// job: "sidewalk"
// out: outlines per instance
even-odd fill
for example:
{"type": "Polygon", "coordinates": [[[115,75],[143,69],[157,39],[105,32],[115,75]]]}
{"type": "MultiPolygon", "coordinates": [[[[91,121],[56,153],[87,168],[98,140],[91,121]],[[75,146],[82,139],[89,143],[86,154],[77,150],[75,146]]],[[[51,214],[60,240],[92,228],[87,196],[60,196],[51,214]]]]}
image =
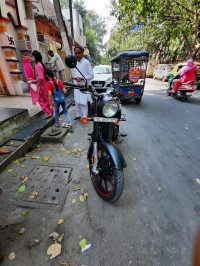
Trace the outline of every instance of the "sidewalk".
{"type": "MultiPolygon", "coordinates": [[[[72,189],[77,186],[89,194],[88,198],[96,196],[89,178],[87,155],[88,144],[87,133],[92,132],[92,123],[84,124],[77,120],[73,122],[74,133],[68,132],[62,143],[40,143],[40,140],[30,149],[18,160],[11,162],[0,175],[0,187],[3,192],[0,196],[0,244],[3,250],[4,260],[0,265],[5,266],[13,265],[18,266],[23,266],[30,265],[37,266],[60,265],[69,261],[71,266],[83,265],[92,265],[89,263],[92,249],[90,249],[82,253],[78,242],[83,238],[87,239],[88,243],[94,242],[97,235],[94,228],[90,227],[90,220],[88,216],[87,203],[88,199],[84,202],[79,201],[80,191],[72,189]],[[61,254],[55,258],[51,260],[47,252],[48,247],[56,242],[48,236],[53,232],[57,232],[60,235],[64,234],[64,238],[61,242],[57,241],[61,246],[61,254]],[[32,192],[38,192],[37,197],[32,199],[30,197],[32,192]],[[18,189],[21,185],[25,185],[25,190],[19,193],[18,189]],[[23,184],[22,177],[27,177],[23,184]],[[63,219],[62,223],[58,224],[59,219],[63,219]],[[79,191],[79,195],[75,192],[79,191]]],[[[36,107],[30,106],[30,97],[5,97],[3,102],[0,97],[0,106],[4,107],[11,106],[28,108],[31,113],[34,112],[36,107]]],[[[72,120],[75,114],[75,106],[70,106],[69,111],[72,120]]],[[[61,116],[61,122],[65,122],[65,117],[61,116]]]]}
{"type": "Polygon", "coordinates": [[[32,116],[41,111],[41,107],[39,105],[33,106],[32,103],[31,98],[29,93],[25,93],[27,94],[24,96],[0,96],[0,107],[4,107],[17,108],[27,109],[29,113],[30,116],[32,116]]]}

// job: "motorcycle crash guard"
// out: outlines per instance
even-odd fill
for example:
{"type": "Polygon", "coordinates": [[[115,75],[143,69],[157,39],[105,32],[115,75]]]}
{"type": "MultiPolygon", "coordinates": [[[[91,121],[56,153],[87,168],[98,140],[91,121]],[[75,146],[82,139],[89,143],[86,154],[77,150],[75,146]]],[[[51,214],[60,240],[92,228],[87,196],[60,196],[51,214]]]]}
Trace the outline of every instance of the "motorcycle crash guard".
{"type": "MultiPolygon", "coordinates": [[[[121,152],[117,146],[112,142],[106,142],[105,140],[101,139],[100,138],[98,145],[104,149],[110,157],[115,168],[118,169],[122,169],[126,167],[127,166],[124,158],[121,152]]],[[[90,158],[93,151],[93,145],[91,142],[91,144],[88,151],[88,158],[90,158]]]]}

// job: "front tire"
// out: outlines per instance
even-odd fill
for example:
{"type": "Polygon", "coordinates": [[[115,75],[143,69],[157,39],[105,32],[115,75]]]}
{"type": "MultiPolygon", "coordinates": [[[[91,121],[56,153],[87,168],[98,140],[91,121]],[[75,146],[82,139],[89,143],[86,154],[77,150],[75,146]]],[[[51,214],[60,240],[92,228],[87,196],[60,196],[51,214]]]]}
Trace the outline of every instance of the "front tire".
{"type": "Polygon", "coordinates": [[[92,170],[93,166],[93,157],[92,150],[88,157],[89,161],[89,166],[90,176],[94,187],[98,195],[105,201],[110,202],[114,202],[118,200],[122,194],[124,182],[124,178],[123,169],[116,169],[114,166],[110,156],[101,146],[98,146],[98,163],[97,167],[99,171],[99,173],[95,175],[92,170]]]}

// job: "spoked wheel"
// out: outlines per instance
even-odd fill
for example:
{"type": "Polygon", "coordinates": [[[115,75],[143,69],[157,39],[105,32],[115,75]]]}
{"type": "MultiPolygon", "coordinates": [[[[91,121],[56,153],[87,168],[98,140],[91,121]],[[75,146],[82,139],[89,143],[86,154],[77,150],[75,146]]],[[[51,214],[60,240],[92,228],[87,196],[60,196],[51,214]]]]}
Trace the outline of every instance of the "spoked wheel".
{"type": "Polygon", "coordinates": [[[114,166],[109,155],[108,154],[102,147],[98,147],[98,168],[99,172],[98,174],[94,174],[92,170],[93,166],[93,156],[92,151],[89,155],[89,160],[90,174],[92,181],[92,182],[97,193],[102,199],[108,202],[114,202],[118,200],[122,194],[124,181],[123,169],[118,169],[114,168],[114,166]]]}

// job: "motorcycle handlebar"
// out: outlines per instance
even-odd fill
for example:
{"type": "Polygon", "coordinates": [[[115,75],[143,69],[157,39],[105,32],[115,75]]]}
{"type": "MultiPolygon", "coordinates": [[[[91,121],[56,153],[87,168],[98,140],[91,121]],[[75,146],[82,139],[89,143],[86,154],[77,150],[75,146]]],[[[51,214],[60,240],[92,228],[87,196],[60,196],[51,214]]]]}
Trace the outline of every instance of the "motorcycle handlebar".
{"type": "Polygon", "coordinates": [[[77,88],[85,88],[85,86],[83,85],[79,85],[69,82],[65,82],[64,80],[63,84],[69,86],[77,88]]]}
{"type": "Polygon", "coordinates": [[[69,82],[65,82],[64,80],[63,84],[69,86],[76,88],[74,89],[79,89],[81,91],[89,91],[89,89],[85,88],[85,85],[79,85],[69,82]]]}

